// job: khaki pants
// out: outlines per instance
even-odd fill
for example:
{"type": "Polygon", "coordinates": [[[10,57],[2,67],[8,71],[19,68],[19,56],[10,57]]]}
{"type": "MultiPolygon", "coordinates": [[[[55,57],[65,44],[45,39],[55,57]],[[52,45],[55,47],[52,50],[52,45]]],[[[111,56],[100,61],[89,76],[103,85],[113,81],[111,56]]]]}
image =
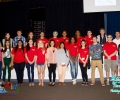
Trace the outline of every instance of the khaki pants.
{"type": "Polygon", "coordinates": [[[64,82],[65,78],[65,75],[67,66],[62,67],[64,66],[59,66],[58,64],[58,70],[59,82],[64,82]]]}
{"type": "Polygon", "coordinates": [[[95,83],[95,73],[96,65],[99,71],[101,84],[105,83],[104,82],[103,71],[102,64],[102,60],[91,60],[91,68],[92,66],[91,73],[91,79],[92,83],[95,83]]]}

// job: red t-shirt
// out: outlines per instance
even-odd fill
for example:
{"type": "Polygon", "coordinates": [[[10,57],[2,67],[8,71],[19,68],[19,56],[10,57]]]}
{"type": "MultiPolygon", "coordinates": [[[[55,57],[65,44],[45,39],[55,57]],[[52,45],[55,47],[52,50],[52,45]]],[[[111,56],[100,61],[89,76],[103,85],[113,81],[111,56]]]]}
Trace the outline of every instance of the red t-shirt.
{"type": "Polygon", "coordinates": [[[67,47],[68,50],[70,54],[70,56],[72,56],[76,57],[77,55],[78,48],[77,44],[69,44],[67,47]]]}
{"type": "Polygon", "coordinates": [[[15,48],[13,48],[11,53],[15,56],[14,57],[13,62],[18,63],[24,62],[25,61],[25,57],[24,52],[21,48],[17,48],[19,49],[15,52],[15,48]]]}
{"type": "Polygon", "coordinates": [[[69,43],[69,38],[67,37],[65,38],[61,37],[60,40],[60,42],[64,42],[65,43],[65,47],[67,47],[69,43]]]}
{"type": "MultiPolygon", "coordinates": [[[[27,56],[30,62],[31,60],[31,63],[34,59],[36,52],[36,48],[37,47],[33,46],[29,48],[31,49],[28,51],[27,52],[25,47],[25,54],[27,54],[27,56]]],[[[25,62],[28,63],[27,59],[25,59],[25,62]]]]}
{"type": "Polygon", "coordinates": [[[44,64],[45,62],[45,56],[46,50],[42,50],[42,48],[37,48],[36,51],[37,60],[37,64],[44,64]]]}
{"type": "MultiPolygon", "coordinates": [[[[104,49],[109,56],[114,53],[114,52],[118,50],[117,47],[117,45],[113,42],[106,42],[103,47],[103,51],[104,49]]],[[[111,60],[116,60],[116,55],[115,55],[111,57],[111,60]]],[[[107,59],[106,55],[104,58],[107,59]]]]}
{"type": "MultiPolygon", "coordinates": [[[[89,51],[86,47],[85,49],[79,48],[78,51],[78,55],[79,53],[81,58],[84,62],[86,60],[87,56],[88,54],[89,56],[89,51]]],[[[84,63],[80,60],[79,61],[80,63],[84,63]]],[[[88,62],[88,61],[87,60],[87,62],[88,62]]]]}
{"type": "Polygon", "coordinates": [[[60,41],[60,39],[59,38],[55,38],[53,37],[49,39],[49,41],[52,40],[56,41],[55,42],[55,47],[58,48],[60,41]]]}
{"type": "Polygon", "coordinates": [[[43,41],[45,47],[48,42],[49,41],[45,38],[39,38],[39,39],[38,38],[36,42],[37,44],[39,40],[41,40],[43,41]]]}
{"type": "Polygon", "coordinates": [[[91,36],[92,37],[85,36],[84,40],[86,40],[86,47],[88,47],[89,48],[92,43],[93,45],[93,37],[91,36]]]}
{"type": "Polygon", "coordinates": [[[77,40],[76,44],[77,42],[78,47],[79,49],[81,45],[81,41],[85,39],[81,36],[80,37],[76,37],[77,40]]]}

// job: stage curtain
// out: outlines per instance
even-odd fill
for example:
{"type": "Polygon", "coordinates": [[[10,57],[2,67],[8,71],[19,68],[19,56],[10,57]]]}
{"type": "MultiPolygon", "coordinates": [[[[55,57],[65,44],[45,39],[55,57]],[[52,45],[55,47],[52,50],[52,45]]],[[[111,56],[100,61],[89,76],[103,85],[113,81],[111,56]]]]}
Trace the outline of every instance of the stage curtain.
{"type": "Polygon", "coordinates": [[[107,32],[108,34],[112,34],[114,38],[115,36],[115,31],[120,31],[120,12],[110,12],[108,13],[107,14],[107,32]]]}

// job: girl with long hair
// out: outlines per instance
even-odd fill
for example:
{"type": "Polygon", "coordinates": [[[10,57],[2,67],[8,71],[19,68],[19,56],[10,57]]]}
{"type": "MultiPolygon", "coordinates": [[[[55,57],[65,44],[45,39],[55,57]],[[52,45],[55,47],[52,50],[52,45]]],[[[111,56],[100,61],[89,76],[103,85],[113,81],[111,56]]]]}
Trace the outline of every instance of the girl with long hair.
{"type": "Polygon", "coordinates": [[[5,41],[5,45],[3,49],[2,50],[2,61],[3,75],[3,81],[5,82],[6,74],[6,69],[8,69],[8,82],[6,82],[6,84],[9,84],[10,83],[11,73],[11,63],[12,65],[11,58],[11,51],[10,42],[11,41],[7,40],[5,41]]]}
{"type": "Polygon", "coordinates": [[[76,43],[76,38],[75,37],[71,37],[70,39],[70,43],[67,48],[69,53],[70,63],[71,74],[73,85],[76,85],[76,81],[77,83],[76,79],[77,81],[78,69],[78,45],[76,43]]]}
{"type": "Polygon", "coordinates": [[[57,64],[56,59],[56,53],[57,49],[55,47],[55,41],[54,40],[50,40],[49,44],[49,48],[47,48],[47,52],[46,56],[47,60],[47,64],[49,73],[49,86],[54,86],[55,85],[56,73],[56,68],[57,64]],[[53,80],[52,81],[52,76],[53,76],[53,80]],[[52,75],[52,74],[53,74],[53,75],[52,75]]]}
{"type": "Polygon", "coordinates": [[[23,77],[24,73],[25,61],[24,49],[24,45],[22,40],[18,40],[17,45],[16,47],[12,49],[12,65],[14,65],[15,70],[17,77],[17,81],[19,86],[23,85],[23,77]]]}
{"type": "Polygon", "coordinates": [[[2,46],[0,41],[0,79],[1,81],[2,69],[2,46]]]}
{"type": "Polygon", "coordinates": [[[81,71],[83,82],[82,81],[82,86],[88,86],[88,81],[87,68],[88,59],[89,55],[89,51],[86,47],[86,42],[87,41],[83,40],[81,41],[81,45],[79,49],[78,50],[79,60],[79,64],[81,71]]]}
{"type": "Polygon", "coordinates": [[[6,32],[4,38],[2,40],[3,48],[5,46],[5,42],[6,40],[10,42],[10,46],[12,49],[13,44],[13,40],[14,39],[10,38],[10,33],[6,32]]]}
{"type": "Polygon", "coordinates": [[[60,42],[59,47],[59,48],[56,53],[56,59],[58,67],[58,71],[59,81],[59,85],[65,85],[64,81],[65,79],[65,74],[67,66],[69,62],[69,58],[68,51],[66,50],[64,42],[60,42]]]}
{"type": "Polygon", "coordinates": [[[33,46],[33,40],[31,39],[29,39],[27,45],[25,49],[25,57],[26,59],[25,60],[27,71],[29,83],[29,86],[34,86],[34,66],[35,58],[36,48],[37,47],[33,46]]]}
{"type": "Polygon", "coordinates": [[[37,85],[42,86],[44,86],[44,76],[45,72],[44,74],[45,66],[45,54],[46,52],[43,41],[41,40],[39,40],[37,45],[36,54],[36,64],[38,72],[38,76],[39,84],[37,85]]]}

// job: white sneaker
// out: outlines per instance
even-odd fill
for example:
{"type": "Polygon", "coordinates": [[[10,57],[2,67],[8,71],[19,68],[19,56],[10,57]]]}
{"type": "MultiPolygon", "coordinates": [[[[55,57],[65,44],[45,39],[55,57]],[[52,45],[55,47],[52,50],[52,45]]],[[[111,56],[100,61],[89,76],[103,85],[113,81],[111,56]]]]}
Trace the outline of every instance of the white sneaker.
{"type": "Polygon", "coordinates": [[[106,81],[106,85],[110,85],[109,81],[106,81]]]}
{"type": "Polygon", "coordinates": [[[76,85],[76,80],[74,78],[73,83],[73,85],[76,85]]]}

